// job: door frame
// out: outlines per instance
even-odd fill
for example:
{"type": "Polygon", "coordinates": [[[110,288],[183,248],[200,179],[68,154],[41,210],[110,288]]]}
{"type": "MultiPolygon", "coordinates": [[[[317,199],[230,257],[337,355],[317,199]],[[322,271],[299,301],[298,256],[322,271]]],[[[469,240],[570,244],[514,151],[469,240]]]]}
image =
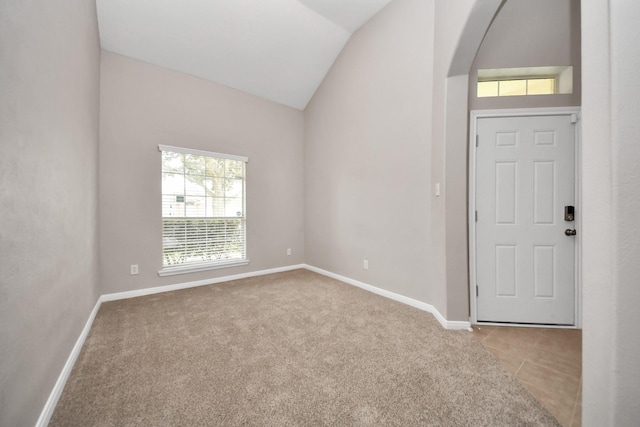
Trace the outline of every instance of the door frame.
{"type": "MultiPolygon", "coordinates": [[[[574,225],[578,232],[576,236],[575,261],[574,306],[574,324],[569,326],[544,325],[544,327],[553,328],[578,329],[582,328],[581,281],[581,221],[582,213],[581,196],[581,111],[580,107],[553,107],[547,108],[497,109],[493,110],[471,110],[470,115],[469,137],[468,190],[468,239],[470,320],[471,324],[498,325],[504,325],[504,323],[484,322],[478,322],[477,315],[477,305],[476,288],[477,284],[476,257],[476,149],[477,121],[482,118],[501,118],[531,116],[572,116],[575,122],[575,202],[577,209],[574,225]]],[[[523,327],[534,327],[539,326],[534,324],[516,324],[523,327]]]]}

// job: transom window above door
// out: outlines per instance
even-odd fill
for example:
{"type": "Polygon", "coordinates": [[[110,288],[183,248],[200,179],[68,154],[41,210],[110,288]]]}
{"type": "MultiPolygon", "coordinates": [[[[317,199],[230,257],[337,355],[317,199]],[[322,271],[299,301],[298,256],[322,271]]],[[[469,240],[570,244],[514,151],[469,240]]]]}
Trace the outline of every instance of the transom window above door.
{"type": "Polygon", "coordinates": [[[541,95],[568,94],[573,93],[573,66],[554,66],[548,67],[509,68],[495,69],[478,69],[477,97],[495,97],[541,95]]]}

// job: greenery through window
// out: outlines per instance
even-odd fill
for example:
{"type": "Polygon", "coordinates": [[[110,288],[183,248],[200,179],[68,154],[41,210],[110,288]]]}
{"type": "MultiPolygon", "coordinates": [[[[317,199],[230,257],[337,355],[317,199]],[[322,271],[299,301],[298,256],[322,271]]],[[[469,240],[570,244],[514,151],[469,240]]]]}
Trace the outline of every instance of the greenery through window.
{"type": "Polygon", "coordinates": [[[163,268],[214,265],[220,265],[246,260],[245,171],[246,159],[238,157],[179,148],[161,146],[162,156],[162,218],[163,268]]]}

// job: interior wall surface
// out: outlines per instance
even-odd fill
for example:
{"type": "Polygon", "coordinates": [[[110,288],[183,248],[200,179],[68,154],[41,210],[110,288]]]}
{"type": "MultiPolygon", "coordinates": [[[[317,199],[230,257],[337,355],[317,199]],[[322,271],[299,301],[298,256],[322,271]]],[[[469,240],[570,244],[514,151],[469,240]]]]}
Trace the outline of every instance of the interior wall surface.
{"type": "Polygon", "coordinates": [[[640,62],[639,31],[636,17],[640,15],[640,2],[596,0],[582,3],[583,69],[583,275],[583,425],[588,427],[606,425],[627,426],[636,425],[640,415],[640,337],[636,331],[640,318],[640,289],[637,285],[640,274],[640,227],[636,220],[640,214],[640,169],[639,123],[637,118],[640,113],[640,85],[637,78],[640,62]]]}
{"type": "Polygon", "coordinates": [[[435,300],[436,284],[432,281],[429,272],[431,237],[430,158],[434,2],[422,0],[395,0],[352,36],[305,110],[305,225],[306,263],[411,298],[431,304],[435,300]],[[363,267],[363,260],[368,260],[368,270],[363,267]]]}
{"type": "Polygon", "coordinates": [[[640,2],[610,1],[611,44],[611,75],[612,79],[611,100],[612,109],[613,175],[614,183],[613,187],[615,228],[613,236],[615,240],[614,256],[615,261],[616,315],[615,349],[614,364],[618,382],[614,393],[615,401],[613,411],[615,415],[614,425],[632,425],[640,420],[640,337],[636,329],[640,322],[640,266],[638,262],[640,255],[640,171],[640,101],[640,82],[637,77],[640,66],[640,28],[636,19],[640,16],[640,2]]]}
{"type": "Polygon", "coordinates": [[[102,293],[111,293],[172,284],[189,282],[304,263],[303,192],[303,115],[301,111],[252,96],[211,82],[104,51],[102,55],[100,114],[100,276],[102,293]],[[251,262],[247,265],[172,276],[159,277],[158,272],[162,268],[161,155],[157,148],[160,144],[249,157],[247,172],[247,254],[251,262]],[[131,264],[139,265],[139,275],[130,275],[131,264]],[[292,256],[286,255],[287,248],[292,248],[292,256]]]}
{"type": "Polygon", "coordinates": [[[581,45],[580,0],[507,0],[502,7],[489,28],[477,54],[469,75],[469,110],[574,106],[581,105],[581,45]],[[477,98],[477,75],[478,69],[537,67],[542,66],[573,66],[573,94],[494,97],[477,98]]]}
{"type": "Polygon", "coordinates": [[[503,0],[477,0],[457,1],[437,0],[436,5],[433,113],[432,148],[432,183],[439,184],[440,196],[431,187],[433,204],[431,229],[434,237],[431,252],[433,282],[437,284],[437,305],[443,308],[447,319],[469,321],[468,231],[467,220],[468,180],[467,176],[468,126],[468,73],[477,51],[490,23],[503,0]]]}
{"type": "MultiPolygon", "coordinates": [[[[456,194],[455,185],[449,186],[446,180],[446,159],[447,141],[451,140],[447,126],[447,111],[448,101],[453,98],[449,92],[448,73],[459,43],[475,2],[475,0],[468,0],[453,2],[446,0],[436,0],[435,4],[433,81],[430,174],[431,186],[425,189],[429,195],[432,205],[430,230],[432,239],[430,243],[429,253],[433,303],[448,320],[469,321],[468,298],[468,278],[464,277],[462,283],[451,284],[447,275],[447,199],[452,188],[456,194]],[[459,298],[449,298],[449,292],[456,289],[459,298]],[[440,185],[440,195],[436,197],[435,190],[436,183],[440,185]]],[[[461,99],[460,111],[466,116],[467,109],[466,96],[461,99]]],[[[466,147],[466,136],[454,146],[466,147]]],[[[462,263],[466,258],[467,246],[462,249],[462,263]]],[[[466,195],[466,183],[462,184],[461,194],[466,195]]],[[[457,128],[465,132],[466,128],[458,123],[457,128]]],[[[466,267],[458,263],[458,269],[466,271],[466,267]]],[[[466,80],[464,86],[466,90],[466,80]]]]}
{"type": "Polygon", "coordinates": [[[97,192],[98,112],[100,51],[95,2],[87,0],[0,1],[0,187],[0,426],[34,426],[73,347],[96,301],[98,292],[97,192]]]}

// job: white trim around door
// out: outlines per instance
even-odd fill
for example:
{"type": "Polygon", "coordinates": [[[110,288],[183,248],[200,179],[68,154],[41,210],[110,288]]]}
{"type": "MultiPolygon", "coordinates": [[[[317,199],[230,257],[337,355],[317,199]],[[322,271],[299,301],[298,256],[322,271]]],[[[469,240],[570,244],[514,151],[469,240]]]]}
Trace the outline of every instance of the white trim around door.
{"type": "MultiPolygon", "coordinates": [[[[530,117],[543,116],[571,116],[571,123],[576,123],[575,140],[575,196],[576,212],[574,225],[578,231],[576,237],[575,288],[574,297],[575,317],[573,325],[556,327],[581,328],[582,319],[581,306],[581,264],[580,245],[581,215],[580,189],[581,137],[580,127],[581,112],[579,107],[559,107],[555,108],[516,109],[496,110],[472,110],[470,115],[469,158],[469,202],[468,206],[469,248],[469,281],[470,303],[470,320],[472,324],[478,324],[477,295],[477,284],[476,279],[477,275],[476,228],[476,174],[477,148],[478,120],[484,118],[530,117]]],[[[519,324],[519,326],[539,326],[531,324],[519,324]]],[[[479,322],[483,324],[504,324],[489,322],[479,322]]],[[[547,327],[555,327],[551,325],[543,325],[547,327]]]]}

